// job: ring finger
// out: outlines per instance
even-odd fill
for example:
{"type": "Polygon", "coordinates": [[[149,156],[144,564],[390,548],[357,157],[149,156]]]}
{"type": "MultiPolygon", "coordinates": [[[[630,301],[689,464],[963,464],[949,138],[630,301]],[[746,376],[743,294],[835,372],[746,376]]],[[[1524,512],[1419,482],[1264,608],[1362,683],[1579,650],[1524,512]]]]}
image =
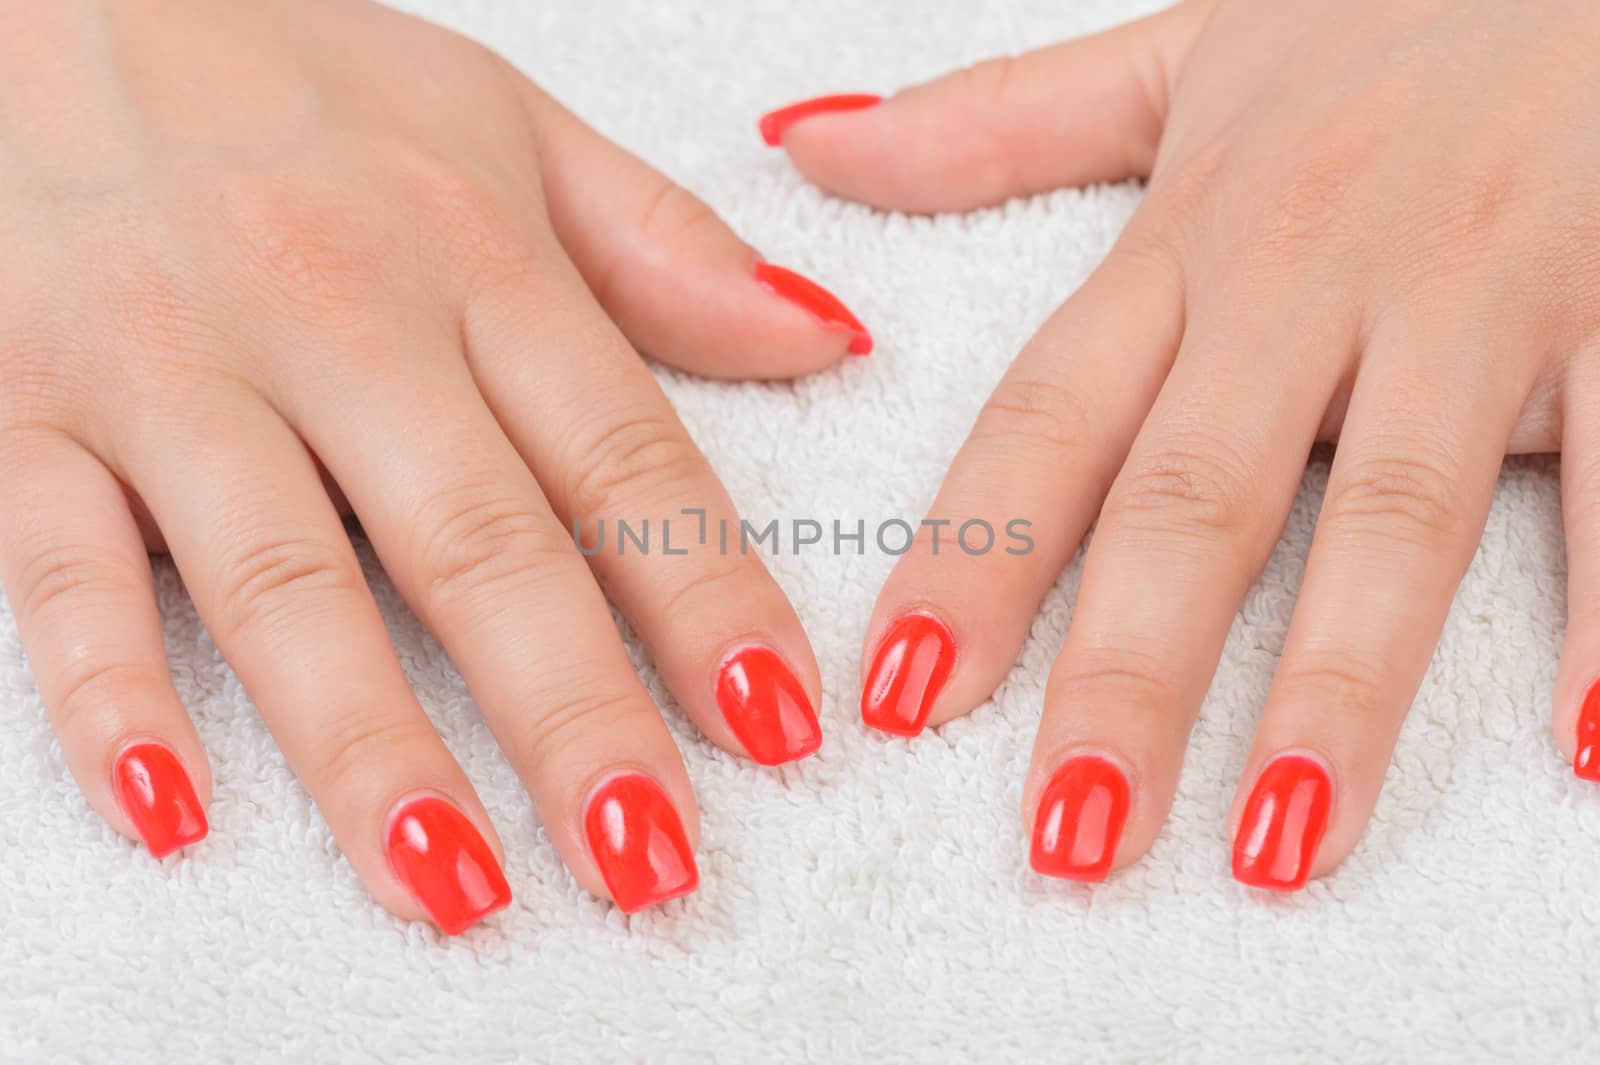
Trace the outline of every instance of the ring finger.
{"type": "Polygon", "coordinates": [[[1243,884],[1288,891],[1333,868],[1353,848],[1377,800],[1397,735],[1425,673],[1455,592],[1479,541],[1512,427],[1533,383],[1531,358],[1519,367],[1498,356],[1522,343],[1517,335],[1489,337],[1431,323],[1476,321],[1471,314],[1391,316],[1373,332],[1351,400],[1288,638],[1234,806],[1233,873],[1243,884]]]}
{"type": "Polygon", "coordinates": [[[510,902],[499,842],[469,782],[421,710],[406,681],[342,524],[304,446],[286,424],[255,394],[238,388],[194,406],[207,414],[173,417],[173,430],[158,441],[133,433],[116,448],[129,478],[145,499],[209,630],[255,702],[288,761],[314,798],[346,857],[382,904],[404,918],[427,916],[449,935],[457,933],[510,902]]]}
{"type": "Polygon", "coordinates": [[[464,364],[455,328],[438,320],[417,320],[368,337],[363,354],[329,359],[333,376],[312,389],[289,381],[282,398],[293,420],[340,484],[398,589],[456,662],[504,752],[518,771],[557,850],[584,887],[608,895],[629,912],[687,893],[699,882],[691,846],[698,833],[692,791],[673,740],[627,657],[599,588],[526,465],[495,421],[464,364]],[[376,353],[389,370],[358,375],[343,368],[363,365],[376,353]],[[406,425],[426,425],[427,434],[395,431],[406,425]]]}
{"type": "Polygon", "coordinates": [[[1096,880],[1147,851],[1166,818],[1192,724],[1216,667],[1231,620],[1278,537],[1324,410],[1349,360],[1339,357],[1354,344],[1355,324],[1339,297],[1308,302],[1300,293],[1319,289],[1296,281],[1281,290],[1243,292],[1238,285],[1219,284],[1194,306],[1176,363],[1110,492],[1088,554],[1068,637],[1052,671],[1024,797],[1033,867],[1047,876],[1096,880]]]}

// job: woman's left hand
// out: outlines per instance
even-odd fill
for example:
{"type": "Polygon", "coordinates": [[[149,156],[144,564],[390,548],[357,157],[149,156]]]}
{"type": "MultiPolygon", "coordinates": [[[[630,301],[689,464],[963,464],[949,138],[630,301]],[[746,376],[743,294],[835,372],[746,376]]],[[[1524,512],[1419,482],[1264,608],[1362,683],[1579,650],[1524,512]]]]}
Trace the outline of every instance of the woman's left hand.
{"type": "Polygon", "coordinates": [[[1564,450],[1571,617],[1556,693],[1555,736],[1581,776],[1600,780],[1600,700],[1585,698],[1600,671],[1600,153],[1600,6],[1564,0],[1512,5],[1454,0],[1193,0],[1097,37],[975,67],[877,103],[870,96],[817,101],[767,116],[763,132],[824,188],[879,206],[910,211],[959,210],[1065,185],[1148,175],[1148,196],[1101,267],[1035,335],[984,408],[934,502],[930,519],[1032,519],[1032,554],[933,552],[926,537],[893,570],[868,631],[866,722],[908,736],[971,711],[1009,671],[1042,597],[1099,514],[1068,637],[1052,675],[1024,799],[1035,868],[1048,875],[1096,880],[1146,852],[1168,814],[1189,733],[1239,604],[1278,540],[1314,442],[1340,441],[1296,612],[1234,806],[1233,875],[1247,884],[1289,890],[1331,870],[1352,850],[1375,805],[1398,729],[1421,682],[1459,580],[1474,554],[1505,453],[1564,450]]]}

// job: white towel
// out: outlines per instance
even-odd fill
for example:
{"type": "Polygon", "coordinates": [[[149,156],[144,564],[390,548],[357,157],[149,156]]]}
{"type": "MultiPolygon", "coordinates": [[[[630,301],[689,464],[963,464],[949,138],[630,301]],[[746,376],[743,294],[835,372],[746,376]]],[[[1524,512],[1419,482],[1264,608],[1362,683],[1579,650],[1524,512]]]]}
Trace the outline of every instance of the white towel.
{"type": "MultiPolygon", "coordinates": [[[[216,781],[209,839],[162,863],[108,829],[80,797],[47,726],[8,611],[0,614],[0,937],[0,1060],[25,1062],[996,1061],[1595,1061],[1600,923],[1600,791],[1573,778],[1548,734],[1549,697],[1566,611],[1555,460],[1512,461],[1362,844],[1335,875],[1290,898],[1261,898],[1231,882],[1224,819],[1286,628],[1327,470],[1312,468],[1283,543],[1240,614],[1196,731],[1170,821],[1148,858],[1096,888],[1045,882],[1028,871],[1018,800],[1046,674],[1066,628],[1081,559],[1052,592],[1008,681],[972,716],[907,743],[866,732],[856,717],[862,631],[891,557],[788,553],[770,562],[811,634],[825,679],[822,752],[777,772],[725,754],[700,739],[641,660],[683,750],[703,809],[702,888],[688,899],[629,918],[578,888],[558,860],[454,671],[362,551],[397,645],[424,705],[474,781],[506,844],[514,905],[458,940],[388,917],[357,882],[165,563],[157,575],[174,675],[208,749],[216,781]]],[[[984,398],[1027,336],[1099,261],[1140,196],[1135,184],[1059,193],[955,218],[887,216],[819,194],[754,132],[763,110],[827,90],[887,91],[989,55],[1021,51],[1149,11],[1143,0],[896,0],[868,6],[848,0],[585,1],[410,0],[408,6],[499,48],[597,127],[700,193],[765,254],[829,284],[874,330],[877,352],[791,386],[724,385],[662,373],[671,396],[748,518],[918,519],[984,398]]]]}

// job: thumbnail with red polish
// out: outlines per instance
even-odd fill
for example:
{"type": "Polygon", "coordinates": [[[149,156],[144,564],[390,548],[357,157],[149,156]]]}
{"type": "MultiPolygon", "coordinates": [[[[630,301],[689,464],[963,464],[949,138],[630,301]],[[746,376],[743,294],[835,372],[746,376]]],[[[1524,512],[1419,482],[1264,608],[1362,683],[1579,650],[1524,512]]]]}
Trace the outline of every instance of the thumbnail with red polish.
{"type": "Polygon", "coordinates": [[[856,317],[831,293],[816,283],[793,271],[763,261],[755,266],[754,275],[757,281],[775,295],[799,307],[822,327],[847,332],[850,337],[847,350],[854,355],[868,355],[874,346],[871,335],[856,317]]]}
{"type": "Polygon", "coordinates": [[[1305,886],[1319,844],[1326,828],[1332,799],[1332,785],[1325,768],[1317,761],[1301,755],[1284,755],[1275,759],[1262,771],[1246,803],[1234,844],[1232,868],[1234,879],[1251,886],[1276,890],[1294,890],[1305,886]]]}
{"type": "Polygon", "coordinates": [[[208,823],[189,776],[175,754],[161,743],[143,743],[126,748],[118,758],[113,769],[113,786],[116,799],[154,857],[160,858],[203,839],[208,831],[208,823]]]}
{"type": "Polygon", "coordinates": [[[590,851],[617,906],[628,914],[694,891],[699,879],[694,857],[680,819],[668,796],[655,781],[641,774],[628,774],[608,779],[591,798],[585,818],[585,828],[590,851]]]}
{"type": "Polygon", "coordinates": [[[763,116],[759,121],[759,127],[762,138],[767,145],[775,147],[781,145],[784,133],[795,123],[811,116],[860,110],[875,106],[882,101],[882,97],[874,94],[853,93],[829,95],[806,100],[775,110],[763,116]]]}
{"type": "Polygon", "coordinates": [[[511,892],[494,853],[470,820],[451,803],[437,796],[422,796],[404,803],[394,815],[388,833],[386,848],[393,872],[443,932],[455,936],[510,903],[511,892]]]}
{"type": "Polygon", "coordinates": [[[1600,682],[1596,682],[1586,694],[1577,725],[1577,740],[1574,771],[1578,777],[1592,781],[1600,781],[1600,682]]]}
{"type": "Polygon", "coordinates": [[[1030,862],[1034,870],[1045,876],[1080,881],[1100,881],[1109,873],[1129,808],[1129,784],[1120,770],[1107,759],[1096,756],[1078,756],[1063,763],[1048,782],[1041,797],[1033,829],[1030,862]]]}
{"type": "Polygon", "coordinates": [[[914,736],[922,730],[937,698],[952,672],[955,656],[955,640],[949,629],[937,619],[924,614],[909,614],[895,620],[880,641],[862,692],[861,712],[864,723],[879,730],[901,736],[914,736]]]}
{"type": "Polygon", "coordinates": [[[733,733],[754,760],[764,765],[776,765],[800,759],[818,750],[822,740],[820,727],[810,701],[799,680],[775,651],[759,645],[740,649],[723,662],[717,678],[716,697],[719,708],[733,733]]]}

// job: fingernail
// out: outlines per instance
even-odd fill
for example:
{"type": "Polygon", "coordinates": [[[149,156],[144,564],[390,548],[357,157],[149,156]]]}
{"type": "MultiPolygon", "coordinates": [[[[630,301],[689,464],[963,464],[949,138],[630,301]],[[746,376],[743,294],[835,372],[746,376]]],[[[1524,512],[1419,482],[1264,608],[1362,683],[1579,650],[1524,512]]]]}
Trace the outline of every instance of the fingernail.
{"type": "Polygon", "coordinates": [[[156,743],[141,743],[123,750],[113,766],[113,785],[116,798],[154,857],[161,858],[181,848],[198,842],[208,834],[208,823],[189,776],[175,754],[166,746],[156,743]]]}
{"type": "Polygon", "coordinates": [[[1101,881],[1109,874],[1129,807],[1129,784],[1120,770],[1108,760],[1094,755],[1070,758],[1058,768],[1043,791],[1034,825],[1030,857],[1032,868],[1044,876],[1081,881],[1101,881]]]}
{"type": "Polygon", "coordinates": [[[808,99],[773,111],[761,117],[759,127],[762,138],[767,145],[776,147],[781,145],[784,133],[795,123],[813,115],[861,110],[880,104],[882,96],[874,94],[837,94],[808,99]]]}
{"type": "Polygon", "coordinates": [[[955,638],[942,622],[926,614],[908,614],[894,621],[880,641],[862,695],[861,713],[864,723],[882,731],[901,736],[915,736],[922,730],[935,701],[954,668],[955,638]]]}
{"type": "Polygon", "coordinates": [[[788,269],[761,261],[754,267],[754,275],[757,281],[769,291],[801,308],[822,328],[847,331],[850,336],[848,350],[850,354],[865,356],[874,348],[871,335],[855,316],[831,293],[807,278],[788,269]]]}
{"type": "Polygon", "coordinates": [[[1302,888],[1308,879],[1313,860],[1326,827],[1331,803],[1332,786],[1326,769],[1314,759],[1299,755],[1282,755],[1263,769],[1246,803],[1234,844],[1232,868],[1234,879],[1254,887],[1285,891],[1302,888]]]}
{"type": "Polygon", "coordinates": [[[719,670],[716,688],[717,703],[731,730],[753,759],[762,765],[776,765],[804,758],[819,749],[822,737],[818,720],[801,683],[777,653],[767,647],[753,646],[740,649],[726,659],[719,670]]]}
{"type": "Polygon", "coordinates": [[[1587,693],[1577,722],[1577,748],[1574,763],[1574,772],[1580,778],[1592,781],[1600,781],[1600,682],[1596,682],[1587,693]]]}
{"type": "Polygon", "coordinates": [[[610,778],[591,797],[585,820],[590,850],[615,903],[627,914],[693,892],[699,881],[694,857],[679,817],[669,798],[655,781],[641,774],[629,774],[610,778]]]}
{"type": "Polygon", "coordinates": [[[387,840],[387,850],[392,870],[441,930],[448,935],[456,935],[509,904],[512,894],[493,851],[471,821],[449,801],[427,794],[405,802],[392,817],[387,840]]]}

